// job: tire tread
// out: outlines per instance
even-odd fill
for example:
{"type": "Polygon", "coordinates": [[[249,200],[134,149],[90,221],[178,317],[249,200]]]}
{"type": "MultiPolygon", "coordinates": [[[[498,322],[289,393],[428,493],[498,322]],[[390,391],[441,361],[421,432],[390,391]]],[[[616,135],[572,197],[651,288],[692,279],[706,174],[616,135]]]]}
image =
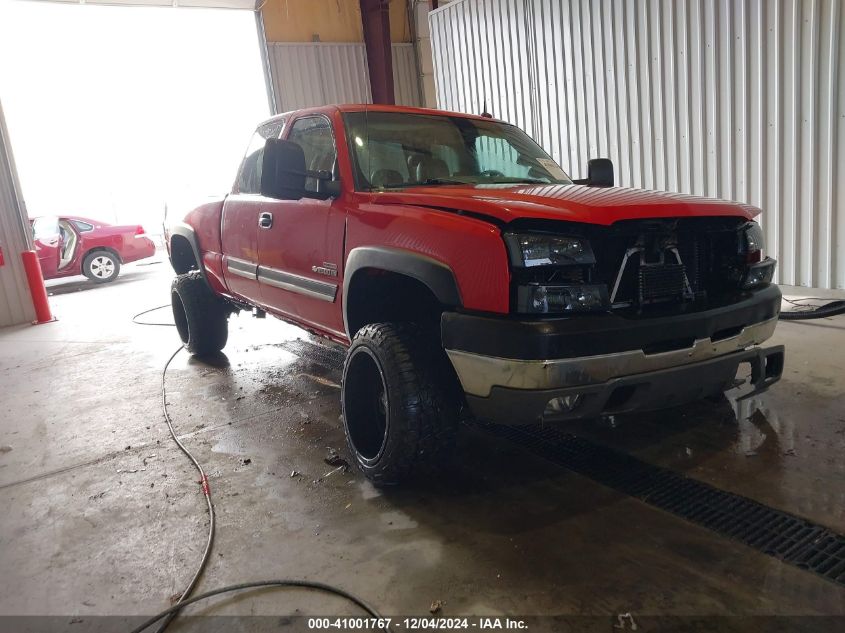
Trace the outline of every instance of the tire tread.
{"type": "Polygon", "coordinates": [[[433,473],[442,469],[452,457],[458,428],[459,403],[455,386],[456,378],[445,354],[437,341],[414,323],[375,323],[363,327],[354,337],[350,353],[359,345],[367,345],[374,349],[382,364],[388,385],[389,399],[398,398],[398,410],[391,405],[391,425],[394,437],[389,438],[384,451],[376,464],[370,467],[358,460],[348,429],[344,423],[348,445],[359,466],[370,480],[378,484],[396,484],[419,475],[433,473]]]}
{"type": "Polygon", "coordinates": [[[228,318],[230,310],[225,300],[217,296],[208,286],[201,271],[192,271],[175,277],[170,293],[178,295],[184,307],[189,333],[188,340],[183,340],[184,347],[194,355],[202,356],[219,352],[225,347],[228,337],[228,318]]]}

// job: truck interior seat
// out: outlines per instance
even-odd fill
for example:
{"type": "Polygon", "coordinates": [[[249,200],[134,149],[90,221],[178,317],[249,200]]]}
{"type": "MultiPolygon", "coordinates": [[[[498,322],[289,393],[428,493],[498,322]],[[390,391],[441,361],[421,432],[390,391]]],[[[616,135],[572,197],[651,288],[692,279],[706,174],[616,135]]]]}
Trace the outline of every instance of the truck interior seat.
{"type": "Polygon", "coordinates": [[[424,156],[420,154],[410,154],[407,158],[407,166],[408,170],[409,178],[418,183],[417,175],[419,166],[424,159],[424,156]]]}
{"type": "Polygon", "coordinates": [[[374,172],[370,180],[372,186],[377,187],[383,187],[393,185],[401,184],[404,180],[400,172],[392,169],[379,169],[374,172]]]}
{"type": "Polygon", "coordinates": [[[416,172],[416,180],[419,182],[424,182],[430,179],[447,178],[451,176],[448,166],[444,160],[432,157],[426,157],[418,164],[416,172]]]}

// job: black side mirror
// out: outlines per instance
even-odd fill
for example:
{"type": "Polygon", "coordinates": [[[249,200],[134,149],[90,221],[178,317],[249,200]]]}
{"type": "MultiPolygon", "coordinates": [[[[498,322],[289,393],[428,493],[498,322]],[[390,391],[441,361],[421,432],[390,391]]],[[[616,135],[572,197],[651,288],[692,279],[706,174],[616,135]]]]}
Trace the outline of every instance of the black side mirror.
{"type": "Polygon", "coordinates": [[[614,182],[613,165],[611,160],[606,158],[596,158],[588,160],[588,173],[586,179],[572,180],[576,184],[580,184],[597,187],[610,187],[614,186],[614,182]]]}
{"type": "Polygon", "coordinates": [[[314,179],[316,189],[306,188],[305,196],[318,199],[338,198],[341,192],[340,181],[334,179],[332,172],[327,170],[307,171],[307,177],[314,179]]]}
{"type": "Polygon", "coordinates": [[[304,151],[301,146],[291,141],[272,139],[266,139],[262,160],[262,168],[260,188],[261,195],[272,198],[284,200],[297,200],[303,198],[306,194],[305,190],[306,170],[304,151]]]}

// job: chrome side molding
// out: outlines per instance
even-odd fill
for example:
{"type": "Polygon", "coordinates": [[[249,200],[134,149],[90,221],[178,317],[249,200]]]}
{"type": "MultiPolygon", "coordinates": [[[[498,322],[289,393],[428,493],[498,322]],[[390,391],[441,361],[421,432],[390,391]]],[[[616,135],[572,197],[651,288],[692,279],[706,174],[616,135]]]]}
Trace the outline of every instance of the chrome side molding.
{"type": "Polygon", "coordinates": [[[334,302],[336,297],[338,285],[315,280],[269,267],[259,266],[257,273],[258,281],[274,287],[330,302],[334,302]]]}
{"type": "Polygon", "coordinates": [[[253,280],[256,279],[258,266],[254,263],[229,256],[226,257],[226,265],[228,272],[238,276],[253,280]]]}

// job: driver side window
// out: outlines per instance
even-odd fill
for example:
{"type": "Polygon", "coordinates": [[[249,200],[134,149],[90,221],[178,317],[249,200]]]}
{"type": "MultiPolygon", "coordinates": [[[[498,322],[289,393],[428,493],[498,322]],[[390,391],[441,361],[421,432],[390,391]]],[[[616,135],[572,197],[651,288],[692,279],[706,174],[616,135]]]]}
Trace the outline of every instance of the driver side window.
{"type": "Polygon", "coordinates": [[[251,139],[244,158],[238,178],[238,192],[242,194],[259,194],[260,190],[262,163],[265,144],[268,138],[278,138],[284,125],[284,119],[276,119],[258,127],[251,139]]]}
{"type": "MultiPolygon", "coordinates": [[[[304,150],[306,169],[310,171],[325,171],[332,174],[332,179],[337,179],[337,153],[331,126],[329,121],[324,116],[311,116],[298,119],[293,124],[287,140],[297,143],[304,150]]],[[[307,177],[305,186],[306,190],[317,191],[318,183],[317,178],[307,177]]]]}

